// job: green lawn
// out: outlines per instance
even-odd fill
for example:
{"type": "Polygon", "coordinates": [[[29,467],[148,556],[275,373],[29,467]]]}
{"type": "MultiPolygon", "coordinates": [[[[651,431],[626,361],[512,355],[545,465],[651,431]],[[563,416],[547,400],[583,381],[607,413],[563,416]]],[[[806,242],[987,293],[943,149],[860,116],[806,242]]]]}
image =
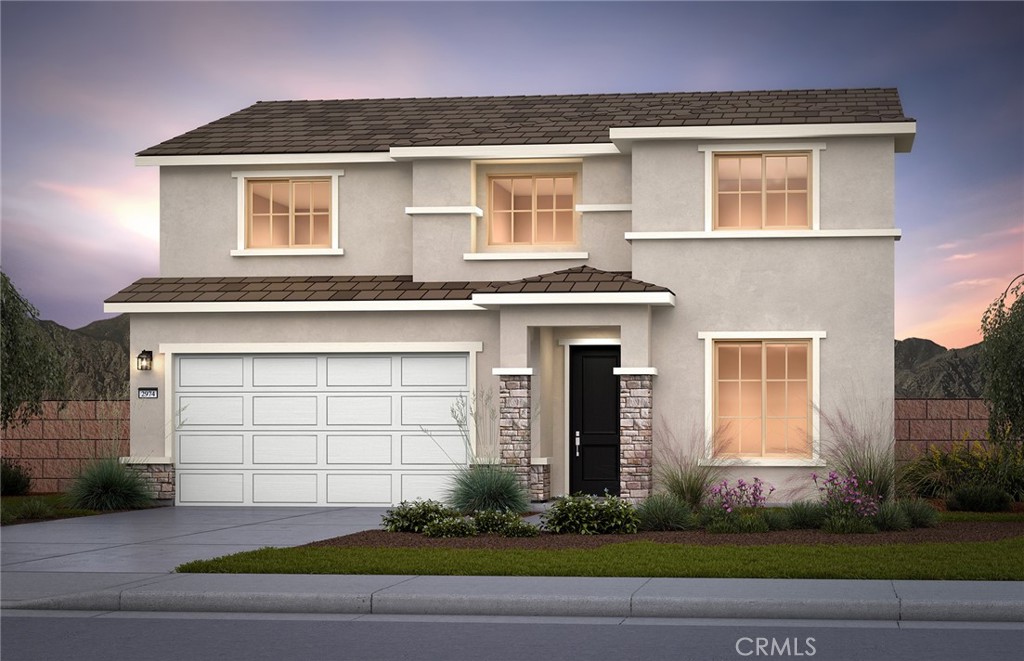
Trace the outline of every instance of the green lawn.
{"type": "Polygon", "coordinates": [[[176,571],[190,573],[367,574],[638,577],[798,578],[861,579],[976,580],[1024,580],[1024,537],[992,542],[909,544],[866,546],[823,545],[711,546],[664,544],[646,541],[609,544],[595,549],[547,550],[515,550],[305,547],[278,549],[267,548],[209,560],[186,563],[176,571]]]}

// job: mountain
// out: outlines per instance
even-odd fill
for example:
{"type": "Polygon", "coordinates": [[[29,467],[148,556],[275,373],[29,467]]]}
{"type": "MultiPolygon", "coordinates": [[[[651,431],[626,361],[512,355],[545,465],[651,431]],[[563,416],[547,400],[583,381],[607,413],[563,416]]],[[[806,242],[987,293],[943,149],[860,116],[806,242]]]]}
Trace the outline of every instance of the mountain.
{"type": "Polygon", "coordinates": [[[958,349],[949,350],[927,339],[910,338],[895,342],[895,396],[914,398],[934,397],[939,398],[980,398],[984,385],[980,367],[981,343],[958,349]]]}
{"type": "Polygon", "coordinates": [[[67,398],[88,400],[101,399],[122,399],[128,397],[128,386],[130,359],[129,352],[129,321],[126,313],[113,318],[96,321],[76,330],[71,330],[53,321],[43,320],[37,322],[40,330],[49,337],[65,356],[67,367],[67,398]]]}

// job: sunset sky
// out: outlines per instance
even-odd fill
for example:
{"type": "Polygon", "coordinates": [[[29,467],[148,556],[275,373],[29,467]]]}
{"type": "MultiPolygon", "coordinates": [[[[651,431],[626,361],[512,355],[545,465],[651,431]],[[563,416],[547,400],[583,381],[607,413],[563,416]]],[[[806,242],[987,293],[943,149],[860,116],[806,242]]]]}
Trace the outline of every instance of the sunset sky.
{"type": "Polygon", "coordinates": [[[906,114],[918,120],[914,152],[896,156],[896,221],[904,236],[896,245],[896,338],[925,337],[951,348],[978,342],[980,317],[985,308],[1024,267],[1024,3],[713,3],[666,2],[252,3],[73,3],[4,1],[0,7],[0,164],[2,171],[0,265],[44,317],[74,328],[103,317],[102,300],[140,277],[158,275],[158,169],[135,166],[133,153],[261,100],[334,98],[898,86],[906,114]]]}

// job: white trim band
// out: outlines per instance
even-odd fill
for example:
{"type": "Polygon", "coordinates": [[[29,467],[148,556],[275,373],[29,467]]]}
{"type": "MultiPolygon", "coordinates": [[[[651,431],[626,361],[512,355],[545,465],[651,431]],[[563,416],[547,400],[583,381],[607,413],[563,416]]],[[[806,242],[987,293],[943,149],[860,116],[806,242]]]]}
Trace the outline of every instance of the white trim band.
{"type": "Polygon", "coordinates": [[[485,309],[469,301],[419,300],[404,301],[389,300],[385,301],[232,301],[218,302],[104,303],[104,313],[185,313],[260,312],[403,312],[426,311],[479,311],[485,309]]]}
{"type": "Polygon", "coordinates": [[[655,376],[659,374],[657,368],[651,367],[621,367],[619,368],[613,368],[613,375],[625,376],[644,375],[655,376]]]}
{"type": "Polygon", "coordinates": [[[532,376],[534,372],[533,368],[525,367],[516,368],[512,367],[508,367],[504,368],[492,368],[492,375],[497,376],[532,376]]]}
{"type": "Polygon", "coordinates": [[[621,338],[570,338],[568,339],[561,339],[557,341],[560,346],[621,346],[621,338]]]}
{"type": "Polygon", "coordinates": [[[584,260],[589,259],[589,252],[479,252],[477,253],[464,253],[462,258],[466,261],[500,261],[523,260],[584,260]]]}
{"type": "Polygon", "coordinates": [[[866,229],[814,230],[739,230],[655,231],[625,232],[626,241],[641,240],[688,240],[711,239],[752,239],[835,238],[892,238],[898,240],[902,237],[902,231],[898,229],[866,229]]]}
{"type": "Polygon", "coordinates": [[[585,304],[596,305],[637,304],[668,306],[675,306],[675,296],[670,292],[581,292],[577,293],[501,293],[473,294],[472,303],[483,306],[524,305],[581,305],[585,304]]]}
{"type": "Polygon", "coordinates": [[[483,211],[480,207],[468,205],[466,206],[437,206],[415,207],[405,207],[405,213],[408,215],[443,215],[470,214],[476,217],[483,217],[483,211]]]}
{"type": "Polygon", "coordinates": [[[482,352],[484,345],[480,342],[340,342],[318,343],[241,343],[159,343],[158,351],[163,354],[286,354],[300,353],[321,354],[360,353],[464,353],[482,352]]]}
{"type": "Polygon", "coordinates": [[[206,166],[223,165],[240,166],[263,165],[280,165],[284,166],[392,162],[392,158],[386,153],[349,152],[345,153],[260,154],[227,154],[152,156],[135,156],[135,166],[206,166]]]}
{"type": "Polygon", "coordinates": [[[610,212],[632,212],[632,203],[624,203],[622,204],[576,204],[574,209],[578,212],[583,213],[610,212]]]}
{"type": "Polygon", "coordinates": [[[579,158],[598,155],[621,154],[620,150],[612,143],[593,143],[573,144],[562,144],[508,145],[478,145],[413,147],[392,147],[389,152],[392,159],[397,161],[415,159],[450,158],[480,160],[485,159],[563,158],[579,158]]]}
{"type": "Polygon", "coordinates": [[[234,249],[229,252],[232,257],[262,257],[273,256],[278,257],[283,256],[287,257],[316,256],[343,256],[345,253],[343,248],[295,248],[273,249],[234,249]]]}
{"type": "Polygon", "coordinates": [[[609,129],[609,136],[614,144],[622,151],[629,151],[634,140],[693,139],[799,139],[856,136],[894,136],[896,152],[907,152],[911,150],[916,132],[916,121],[903,122],[778,124],[736,125],[685,127],[626,127],[609,129]]]}

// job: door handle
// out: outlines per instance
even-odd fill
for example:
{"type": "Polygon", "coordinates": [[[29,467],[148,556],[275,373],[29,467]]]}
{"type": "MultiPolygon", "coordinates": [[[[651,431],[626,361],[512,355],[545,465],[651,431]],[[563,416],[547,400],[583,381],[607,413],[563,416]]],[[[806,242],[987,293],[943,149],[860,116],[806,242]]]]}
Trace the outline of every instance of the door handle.
{"type": "Polygon", "coordinates": [[[580,432],[576,430],[575,435],[575,455],[577,458],[580,457],[580,446],[581,442],[580,437],[580,432]]]}

